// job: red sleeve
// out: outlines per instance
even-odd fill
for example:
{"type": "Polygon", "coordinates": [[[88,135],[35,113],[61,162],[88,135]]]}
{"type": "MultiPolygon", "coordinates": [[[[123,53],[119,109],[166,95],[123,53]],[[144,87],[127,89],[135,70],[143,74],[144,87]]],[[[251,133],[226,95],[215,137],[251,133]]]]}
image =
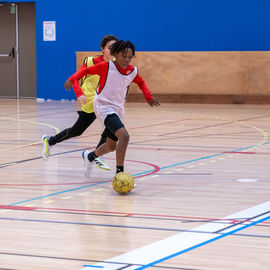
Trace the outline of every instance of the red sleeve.
{"type": "Polygon", "coordinates": [[[84,94],[81,88],[80,87],[78,80],[75,80],[72,86],[74,91],[77,98],[81,96],[81,95],[85,95],[84,94]]]}
{"type": "MultiPolygon", "coordinates": [[[[84,94],[81,88],[80,87],[78,80],[75,80],[72,87],[73,87],[73,89],[77,98],[84,94]]],[[[86,67],[87,66],[85,62],[80,68],[79,70],[80,70],[86,67]]]]}
{"type": "Polygon", "coordinates": [[[85,63],[84,62],[83,66],[80,67],[80,69],[87,67],[87,64],[85,63]]]}
{"type": "Polygon", "coordinates": [[[103,55],[99,55],[101,56],[94,57],[93,60],[94,65],[95,65],[101,62],[105,61],[103,55]]]}
{"type": "Polygon", "coordinates": [[[147,102],[151,100],[153,97],[150,91],[145,82],[139,74],[138,73],[133,82],[136,83],[143,93],[147,102]]]}
{"type": "Polygon", "coordinates": [[[77,81],[83,77],[88,74],[97,74],[101,76],[99,77],[104,77],[104,74],[106,77],[108,66],[108,62],[101,62],[101,63],[88,67],[83,68],[79,69],[76,73],[72,75],[69,79],[72,83],[73,85],[76,79],[77,81]]]}

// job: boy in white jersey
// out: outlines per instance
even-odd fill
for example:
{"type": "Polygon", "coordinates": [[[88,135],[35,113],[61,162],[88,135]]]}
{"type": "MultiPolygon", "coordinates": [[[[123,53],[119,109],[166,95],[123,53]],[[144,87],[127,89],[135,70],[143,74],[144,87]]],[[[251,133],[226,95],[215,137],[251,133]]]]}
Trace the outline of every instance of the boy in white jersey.
{"type": "Polygon", "coordinates": [[[98,74],[100,77],[99,86],[96,93],[94,103],[95,114],[102,122],[105,126],[105,132],[107,136],[106,143],[100,146],[93,152],[85,151],[82,154],[84,161],[84,169],[85,175],[89,177],[92,169],[94,159],[105,154],[116,150],[116,173],[124,171],[124,166],[125,156],[129,140],[129,135],[123,123],[124,109],[124,105],[128,88],[131,82],[135,82],[142,91],[146,99],[150,106],[156,106],[160,105],[158,99],[152,96],[147,86],[144,81],[137,72],[137,68],[129,64],[135,55],[135,46],[129,41],[118,40],[111,46],[111,55],[115,56],[115,61],[104,62],[91,67],[84,68],[78,71],[65,82],[65,88],[70,89],[71,85],[74,88],[79,87],[77,83],[79,79],[87,74],[98,74]]]}

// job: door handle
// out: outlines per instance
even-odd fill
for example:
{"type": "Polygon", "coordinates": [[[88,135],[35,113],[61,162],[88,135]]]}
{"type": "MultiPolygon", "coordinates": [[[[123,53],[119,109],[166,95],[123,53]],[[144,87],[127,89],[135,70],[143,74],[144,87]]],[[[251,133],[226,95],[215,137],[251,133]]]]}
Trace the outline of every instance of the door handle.
{"type": "Polygon", "coordinates": [[[15,56],[15,48],[13,47],[10,52],[9,54],[0,54],[0,57],[10,57],[14,58],[15,56]]]}
{"type": "Polygon", "coordinates": [[[15,56],[15,48],[13,47],[9,54],[9,58],[11,56],[13,59],[15,56]]]}

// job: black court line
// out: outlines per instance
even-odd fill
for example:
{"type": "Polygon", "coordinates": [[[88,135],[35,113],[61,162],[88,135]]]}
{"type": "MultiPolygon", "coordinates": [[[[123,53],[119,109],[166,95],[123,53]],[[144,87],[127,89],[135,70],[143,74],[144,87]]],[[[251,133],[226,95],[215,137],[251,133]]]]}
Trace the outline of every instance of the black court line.
{"type": "MultiPolygon", "coordinates": [[[[135,215],[137,214],[125,213],[120,214],[114,213],[91,213],[82,211],[80,212],[79,210],[75,212],[71,211],[65,210],[60,211],[56,209],[54,210],[48,210],[37,207],[37,209],[18,208],[2,208],[0,204],[0,209],[8,209],[12,211],[24,211],[39,212],[43,213],[62,214],[70,215],[89,216],[113,217],[122,218],[142,219],[149,220],[173,221],[174,221],[182,223],[210,223],[227,224],[231,224],[231,221],[214,218],[203,219],[197,218],[199,219],[195,219],[180,217],[165,217],[160,216],[160,217],[147,216],[147,215],[143,216],[135,215]]],[[[265,224],[262,223],[254,225],[256,227],[270,227],[270,224],[265,224]]],[[[240,220],[236,218],[235,218],[234,220],[240,220]]]]}
{"type": "MultiPolygon", "coordinates": [[[[42,157],[40,156],[36,157],[35,157],[23,160],[16,161],[12,162],[4,163],[0,164],[0,169],[6,167],[19,164],[24,163],[31,161],[38,160],[38,159],[42,159],[42,157]]],[[[90,148],[84,148],[80,149],[72,150],[69,151],[61,152],[50,155],[51,156],[56,156],[72,153],[85,150],[90,148]]]]}
{"type": "Polygon", "coordinates": [[[244,219],[236,223],[234,223],[234,224],[224,228],[220,230],[215,231],[215,233],[220,233],[225,230],[229,229],[242,224],[250,221],[254,219],[268,214],[269,212],[270,214],[270,211],[267,211],[265,212],[252,217],[244,219]]]}
{"type": "MultiPolygon", "coordinates": [[[[26,116],[22,117],[19,119],[17,119],[17,121],[30,119],[36,119],[40,117],[55,116],[55,112],[51,112],[51,107],[48,113],[46,112],[49,110],[40,110],[40,108],[35,109],[37,110],[23,112],[19,114],[21,115],[29,113],[37,113],[37,115],[31,116],[26,116]],[[45,112],[47,114],[41,114],[45,112]]],[[[76,111],[71,110],[67,110],[60,107],[60,108],[57,107],[52,109],[55,111],[57,111],[57,113],[64,113],[62,114],[71,113],[76,113],[76,111]]],[[[17,116],[16,112],[15,114],[1,114],[0,117],[9,118],[15,117],[17,116]]],[[[10,121],[10,120],[6,119],[0,119],[0,124],[2,124],[1,122],[4,121],[2,122],[6,121],[6,122],[10,121]]],[[[40,121],[36,121],[34,122],[41,123],[40,121]]],[[[16,121],[16,119],[13,119],[12,121],[16,121]]],[[[29,120],[31,121],[33,120],[29,120]]]]}
{"type": "MultiPolygon", "coordinates": [[[[179,132],[164,133],[157,136],[161,136],[173,134],[180,133],[188,131],[200,130],[202,129],[214,127],[226,125],[230,124],[234,123],[233,124],[237,123],[244,122],[257,119],[265,118],[270,117],[270,115],[264,115],[262,116],[254,117],[238,120],[232,121],[228,121],[224,123],[220,123],[212,125],[209,125],[201,127],[189,129],[183,130],[179,132]]],[[[203,119],[193,119],[196,120],[205,120],[203,119]]]]}
{"type": "MultiPolygon", "coordinates": [[[[214,234],[221,235],[224,233],[218,232],[198,231],[194,230],[180,229],[170,228],[152,227],[132,226],[124,225],[108,224],[84,222],[65,221],[49,220],[32,219],[28,218],[10,218],[0,217],[0,220],[16,221],[31,222],[48,223],[59,224],[74,225],[95,226],[107,227],[116,228],[135,229],[152,230],[165,231],[184,232],[188,232],[202,234],[214,234]]],[[[247,234],[243,235],[239,234],[234,234],[230,236],[243,236],[247,237],[248,236],[262,238],[270,238],[270,235],[251,235],[247,234]]],[[[228,226],[226,229],[230,227],[232,226],[228,226]]]]}

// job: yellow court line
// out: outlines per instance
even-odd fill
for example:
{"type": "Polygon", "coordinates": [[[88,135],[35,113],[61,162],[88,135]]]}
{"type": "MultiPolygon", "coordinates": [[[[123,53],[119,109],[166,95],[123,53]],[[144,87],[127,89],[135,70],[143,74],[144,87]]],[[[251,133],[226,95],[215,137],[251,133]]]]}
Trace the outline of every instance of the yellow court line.
{"type": "MultiPolygon", "coordinates": [[[[232,123],[249,127],[250,128],[257,130],[262,135],[263,139],[258,143],[254,146],[261,146],[266,142],[268,141],[269,134],[264,130],[248,123],[249,122],[243,122],[243,120],[234,120],[236,121],[227,118],[219,117],[215,117],[215,119],[220,120],[228,121],[232,121],[232,123]]],[[[191,115],[200,116],[204,118],[212,118],[211,116],[202,114],[196,114],[192,113],[191,115]]],[[[253,148],[248,148],[251,149],[253,148]]],[[[243,149],[242,152],[244,151],[243,149]]]]}
{"type": "Polygon", "coordinates": [[[12,210],[1,210],[0,213],[4,213],[9,212],[12,210]]]}
{"type": "Polygon", "coordinates": [[[89,194],[89,192],[81,192],[83,193],[79,193],[78,196],[85,196],[89,194]]]}
{"type": "Polygon", "coordinates": [[[66,196],[61,198],[64,200],[67,199],[71,199],[73,197],[71,196],[66,196]]]}
{"type": "Polygon", "coordinates": [[[48,201],[43,201],[44,204],[48,204],[54,202],[54,200],[46,200],[48,201]]]}
{"type": "MultiPolygon", "coordinates": [[[[61,130],[56,127],[45,123],[37,122],[29,120],[21,119],[16,119],[5,117],[0,116],[0,119],[14,121],[18,121],[25,122],[33,124],[36,124],[52,128],[53,129],[58,133],[61,132],[59,131],[61,130]]],[[[28,144],[16,146],[4,149],[0,149],[0,152],[10,150],[21,148],[23,147],[35,145],[40,143],[43,141],[37,141],[39,142],[35,142],[28,144]]]]}

